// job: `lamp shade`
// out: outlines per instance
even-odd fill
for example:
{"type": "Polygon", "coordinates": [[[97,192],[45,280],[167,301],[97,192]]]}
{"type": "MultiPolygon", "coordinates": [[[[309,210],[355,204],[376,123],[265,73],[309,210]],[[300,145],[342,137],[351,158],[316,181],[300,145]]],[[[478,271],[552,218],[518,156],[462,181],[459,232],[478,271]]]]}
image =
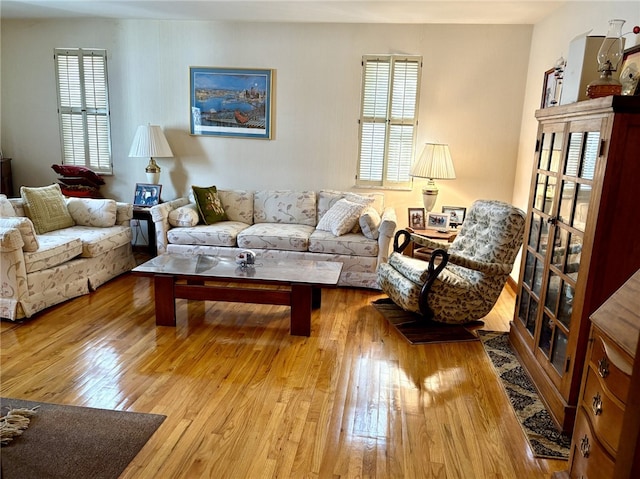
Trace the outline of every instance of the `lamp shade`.
{"type": "Polygon", "coordinates": [[[173,157],[172,151],[160,126],[154,125],[140,125],[137,130],[129,152],[129,157],[173,157]]]}
{"type": "Polygon", "coordinates": [[[426,143],[422,153],[411,169],[410,176],[422,178],[435,179],[455,179],[456,176],[448,145],[444,144],[426,143]]]}

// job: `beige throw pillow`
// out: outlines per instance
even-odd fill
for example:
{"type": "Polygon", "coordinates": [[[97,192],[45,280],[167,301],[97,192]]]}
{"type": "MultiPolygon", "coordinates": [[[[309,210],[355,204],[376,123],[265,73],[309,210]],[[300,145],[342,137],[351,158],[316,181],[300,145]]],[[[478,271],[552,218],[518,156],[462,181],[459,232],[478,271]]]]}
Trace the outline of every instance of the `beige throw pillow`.
{"type": "Polygon", "coordinates": [[[357,222],[361,213],[365,206],[361,204],[355,203],[345,199],[341,199],[334,204],[325,214],[320,220],[317,226],[317,229],[330,232],[336,236],[340,236],[351,231],[357,222]]]}
{"type": "Polygon", "coordinates": [[[168,216],[168,221],[171,226],[176,227],[191,227],[196,226],[199,222],[199,213],[196,203],[192,203],[178,208],[171,211],[168,216]]]}
{"type": "Polygon", "coordinates": [[[359,224],[365,237],[372,239],[377,240],[379,236],[379,227],[381,222],[381,218],[379,213],[372,207],[368,205],[362,213],[359,219],[359,224]]]}
{"type": "Polygon", "coordinates": [[[46,187],[28,187],[22,186],[20,190],[24,204],[26,213],[33,223],[37,233],[40,234],[65,228],[70,227],[75,225],[74,221],[69,212],[63,195],[58,184],[54,184],[46,187]]]}

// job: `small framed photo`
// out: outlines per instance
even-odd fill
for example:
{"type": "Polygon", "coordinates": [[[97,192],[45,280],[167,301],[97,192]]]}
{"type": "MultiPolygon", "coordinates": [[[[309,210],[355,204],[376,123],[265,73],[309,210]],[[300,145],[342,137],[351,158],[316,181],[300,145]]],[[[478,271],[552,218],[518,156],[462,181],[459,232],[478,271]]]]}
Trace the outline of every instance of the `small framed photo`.
{"type": "Polygon", "coordinates": [[[620,81],[622,84],[622,89],[621,94],[631,96],[640,95],[640,45],[637,45],[624,51],[622,63],[619,69],[620,73],[620,81]]]}
{"type": "Polygon", "coordinates": [[[151,207],[159,204],[162,185],[158,184],[149,184],[137,183],[136,186],[134,198],[134,206],[151,207]]]}
{"type": "Polygon", "coordinates": [[[442,230],[447,230],[449,227],[450,215],[445,213],[440,214],[438,213],[428,213],[426,223],[427,228],[442,230]]]}
{"type": "Polygon", "coordinates": [[[449,225],[453,227],[457,226],[462,224],[465,218],[466,212],[466,207],[450,206],[442,206],[442,213],[449,214],[450,218],[449,225]]]}
{"type": "Polygon", "coordinates": [[[408,208],[408,226],[414,229],[425,229],[425,212],[424,208],[408,208]]]}

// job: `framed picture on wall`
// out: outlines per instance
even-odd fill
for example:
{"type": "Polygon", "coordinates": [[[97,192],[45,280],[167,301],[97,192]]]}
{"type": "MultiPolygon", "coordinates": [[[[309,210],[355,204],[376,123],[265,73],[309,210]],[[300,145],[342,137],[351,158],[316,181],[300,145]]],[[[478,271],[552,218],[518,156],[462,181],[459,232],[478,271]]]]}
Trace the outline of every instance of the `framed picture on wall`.
{"type": "Polygon", "coordinates": [[[191,134],[196,135],[267,139],[271,139],[272,135],[273,82],[274,70],[268,69],[190,67],[190,92],[191,134]]]}
{"type": "Polygon", "coordinates": [[[147,207],[158,205],[160,201],[160,197],[162,185],[158,184],[147,184],[137,183],[134,196],[134,206],[147,207]]]}
{"type": "Polygon", "coordinates": [[[408,208],[408,226],[414,229],[425,229],[425,212],[424,208],[408,208]]]}

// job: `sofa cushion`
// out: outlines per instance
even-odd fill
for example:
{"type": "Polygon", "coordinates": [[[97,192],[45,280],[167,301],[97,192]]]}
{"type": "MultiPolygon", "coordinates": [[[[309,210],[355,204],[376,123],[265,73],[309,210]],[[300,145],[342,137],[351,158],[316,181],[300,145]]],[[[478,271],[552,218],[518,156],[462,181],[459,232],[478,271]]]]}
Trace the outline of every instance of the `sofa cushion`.
{"type": "Polygon", "coordinates": [[[363,204],[355,203],[344,198],[337,201],[322,217],[318,223],[317,229],[331,232],[336,236],[340,236],[352,230],[358,221],[361,213],[365,207],[363,204]]]}
{"type": "Polygon", "coordinates": [[[34,188],[22,186],[20,190],[27,215],[33,222],[37,233],[42,234],[47,232],[69,227],[75,224],[68,210],[66,202],[58,184],[54,184],[46,187],[36,187],[34,188]]]}
{"type": "Polygon", "coordinates": [[[22,248],[24,252],[35,252],[39,247],[39,245],[34,226],[31,220],[26,217],[12,217],[10,218],[0,218],[0,226],[8,228],[16,228],[20,233],[24,244],[22,248]]]}
{"type": "Polygon", "coordinates": [[[72,238],[80,238],[82,245],[82,257],[95,257],[131,242],[132,238],[132,232],[130,227],[118,225],[106,228],[101,228],[82,226],[76,226],[50,232],[45,235],[51,237],[72,238]]]}
{"type": "Polygon", "coordinates": [[[222,221],[211,225],[200,224],[193,227],[181,227],[171,228],[167,233],[167,239],[170,244],[194,245],[202,245],[236,247],[238,234],[249,226],[248,224],[234,221],[222,221]]]}
{"type": "Polygon", "coordinates": [[[195,202],[198,208],[201,220],[206,224],[211,224],[228,219],[226,215],[215,186],[207,187],[202,187],[192,186],[192,190],[194,194],[195,202]]]}
{"type": "Polygon", "coordinates": [[[169,212],[168,219],[169,224],[174,227],[191,227],[196,226],[199,222],[199,214],[197,206],[194,202],[177,208],[169,212]]]}
{"type": "Polygon", "coordinates": [[[344,255],[377,257],[379,248],[377,241],[366,238],[361,234],[348,233],[341,236],[336,236],[329,232],[317,229],[309,238],[309,251],[315,253],[339,254],[344,255]]]}
{"type": "Polygon", "coordinates": [[[105,227],[115,226],[116,220],[117,205],[115,200],[108,199],[71,198],[67,200],[67,207],[76,225],[82,226],[105,227]]]}
{"type": "Polygon", "coordinates": [[[4,194],[0,194],[0,217],[15,217],[16,213],[11,203],[4,194]]]}
{"type": "Polygon", "coordinates": [[[240,248],[257,249],[268,249],[292,251],[307,251],[309,246],[309,238],[314,230],[313,226],[298,224],[264,223],[258,223],[247,228],[238,235],[238,245],[240,248]]]}
{"type": "Polygon", "coordinates": [[[359,225],[365,237],[372,239],[377,240],[379,236],[379,228],[381,221],[381,217],[379,213],[374,208],[369,206],[364,209],[360,216],[359,221],[359,225]]]}
{"type": "Polygon", "coordinates": [[[82,254],[82,241],[78,238],[54,235],[47,233],[39,237],[39,247],[37,251],[24,253],[26,273],[30,273],[47,269],[64,263],[82,254]]]}
{"type": "Polygon", "coordinates": [[[254,223],[269,223],[292,224],[315,226],[317,221],[316,216],[316,193],[311,191],[269,190],[263,190],[254,192],[254,223]]]}
{"type": "Polygon", "coordinates": [[[219,189],[218,194],[226,214],[228,220],[240,222],[248,224],[248,225],[253,224],[254,210],[254,194],[252,191],[240,190],[225,190],[219,189]]]}

